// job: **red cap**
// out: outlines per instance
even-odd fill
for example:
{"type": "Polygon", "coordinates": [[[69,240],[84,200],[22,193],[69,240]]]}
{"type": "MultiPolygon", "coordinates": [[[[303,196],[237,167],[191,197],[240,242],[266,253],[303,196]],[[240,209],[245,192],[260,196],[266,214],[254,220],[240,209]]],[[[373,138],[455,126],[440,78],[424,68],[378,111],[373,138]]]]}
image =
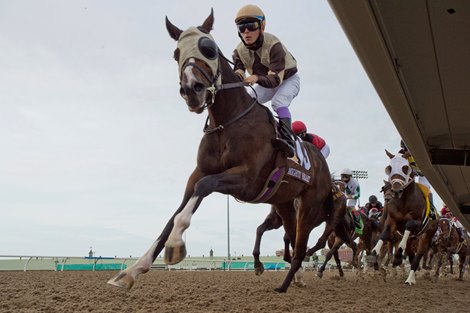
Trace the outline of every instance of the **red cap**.
{"type": "Polygon", "coordinates": [[[306,125],[301,121],[294,121],[292,124],[292,130],[296,135],[307,131],[306,125]]]}

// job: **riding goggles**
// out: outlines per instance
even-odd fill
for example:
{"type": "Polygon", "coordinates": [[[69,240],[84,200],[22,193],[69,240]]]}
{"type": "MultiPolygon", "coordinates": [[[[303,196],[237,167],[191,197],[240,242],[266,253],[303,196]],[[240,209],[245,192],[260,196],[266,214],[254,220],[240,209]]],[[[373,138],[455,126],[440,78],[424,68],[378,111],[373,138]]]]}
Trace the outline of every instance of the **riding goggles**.
{"type": "Polygon", "coordinates": [[[260,25],[259,22],[249,22],[245,23],[237,24],[238,30],[240,33],[244,33],[246,29],[251,32],[256,30],[259,29],[260,25]]]}

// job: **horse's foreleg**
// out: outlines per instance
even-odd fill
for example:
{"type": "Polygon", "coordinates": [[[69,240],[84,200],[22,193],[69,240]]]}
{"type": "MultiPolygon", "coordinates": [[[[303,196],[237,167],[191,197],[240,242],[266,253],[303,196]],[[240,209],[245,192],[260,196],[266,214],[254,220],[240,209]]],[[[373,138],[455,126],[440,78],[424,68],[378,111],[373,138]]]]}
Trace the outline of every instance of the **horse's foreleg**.
{"type": "Polygon", "coordinates": [[[240,185],[245,181],[246,172],[246,168],[241,166],[232,168],[220,174],[205,176],[194,184],[194,192],[180,213],[177,214],[174,219],[174,226],[165,244],[165,249],[164,260],[166,264],[177,264],[185,258],[186,252],[185,242],[183,240],[183,233],[189,226],[193,215],[196,211],[204,198],[214,192],[219,192],[225,194],[231,194],[240,189],[240,185]]]}
{"type": "Polygon", "coordinates": [[[108,284],[124,288],[130,289],[133,285],[137,276],[148,271],[155,260],[163,249],[164,245],[167,240],[174,225],[174,218],[182,211],[189,199],[191,194],[193,193],[195,182],[201,178],[202,174],[196,169],[193,172],[188,181],[182,203],[167,223],[164,229],[158,238],[154,242],[144,255],[141,256],[136,263],[124,270],[108,281],[108,284]]]}
{"type": "Polygon", "coordinates": [[[325,247],[329,236],[334,230],[334,229],[333,225],[327,224],[326,223],[325,229],[323,233],[317,241],[317,242],[314,247],[310,248],[306,253],[307,256],[311,256],[317,251],[325,247]]]}
{"type": "Polygon", "coordinates": [[[391,236],[391,228],[392,228],[390,223],[388,219],[385,223],[384,229],[379,239],[376,244],[372,250],[371,254],[369,255],[367,259],[369,264],[374,266],[374,270],[379,270],[378,259],[377,255],[379,255],[382,248],[383,244],[385,241],[389,241],[391,236]]]}
{"type": "Polygon", "coordinates": [[[411,231],[416,228],[417,224],[418,223],[414,220],[408,220],[405,225],[405,229],[402,240],[400,242],[398,246],[398,248],[395,254],[393,262],[393,266],[397,266],[402,264],[403,260],[403,254],[406,249],[408,240],[410,235],[411,231]]]}

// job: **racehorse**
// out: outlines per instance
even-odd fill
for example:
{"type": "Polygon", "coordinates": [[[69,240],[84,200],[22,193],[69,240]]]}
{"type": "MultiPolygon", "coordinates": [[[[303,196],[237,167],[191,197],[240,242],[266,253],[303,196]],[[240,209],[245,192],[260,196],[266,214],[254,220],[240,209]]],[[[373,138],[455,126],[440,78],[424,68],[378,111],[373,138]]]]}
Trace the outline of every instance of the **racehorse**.
{"type": "MultiPolygon", "coordinates": [[[[407,160],[401,155],[394,155],[387,151],[386,152],[390,159],[390,162],[385,171],[388,176],[388,180],[391,184],[392,199],[386,202],[384,228],[379,240],[373,250],[371,255],[375,257],[378,255],[384,242],[390,241],[392,237],[393,232],[397,231],[403,235],[396,252],[394,255],[393,265],[396,266],[402,264],[404,251],[410,256],[411,264],[411,270],[405,283],[411,285],[416,284],[415,272],[417,271],[421,258],[428,250],[431,244],[432,238],[437,229],[437,221],[430,219],[430,208],[428,196],[421,188],[426,188],[418,186],[414,181],[412,174],[412,170],[407,160]],[[415,255],[411,247],[414,240],[418,241],[417,251],[415,255]]],[[[378,268],[377,259],[375,258],[375,268],[378,268]]]]}
{"type": "MultiPolygon", "coordinates": [[[[356,226],[351,213],[347,213],[343,216],[343,220],[338,225],[344,227],[344,231],[349,235],[349,241],[345,244],[352,249],[353,253],[352,265],[357,268],[359,267],[358,262],[359,261],[358,256],[359,252],[365,250],[367,255],[370,254],[375,243],[376,234],[380,232],[380,224],[375,222],[367,216],[367,214],[363,211],[359,210],[358,213],[363,228],[360,231],[356,230],[356,226]],[[359,243],[357,246],[354,241],[357,238],[359,238],[359,243]]],[[[333,232],[328,239],[328,245],[330,249],[325,258],[324,262],[317,272],[317,276],[321,278],[328,262],[333,255],[334,258],[341,277],[344,275],[338,253],[338,249],[346,242],[333,232]]],[[[307,256],[310,255],[311,251],[307,251],[307,256]]]]}
{"type": "Polygon", "coordinates": [[[440,270],[443,264],[443,257],[451,261],[453,254],[459,254],[459,280],[463,280],[463,278],[466,266],[468,263],[467,252],[467,248],[468,244],[466,240],[462,241],[459,241],[459,236],[455,227],[452,222],[450,218],[440,218],[438,225],[437,237],[435,241],[436,250],[437,258],[437,264],[434,278],[437,282],[440,270]]]}
{"type": "MultiPolygon", "coordinates": [[[[350,241],[355,240],[350,237],[347,231],[340,223],[346,213],[346,198],[342,192],[340,186],[334,181],[332,182],[333,202],[333,206],[330,212],[322,217],[326,223],[326,226],[323,233],[313,248],[309,249],[306,256],[311,256],[316,251],[317,251],[325,246],[330,234],[334,231],[341,240],[351,245],[350,241]]],[[[264,271],[264,266],[259,257],[261,241],[264,232],[274,229],[279,229],[282,225],[282,219],[276,211],[274,207],[271,207],[271,210],[263,222],[257,227],[256,234],[255,245],[253,251],[255,275],[261,275],[264,271]]],[[[288,235],[284,233],[284,254],[283,259],[287,262],[291,263],[291,257],[289,249],[290,241],[288,235]]]]}
{"type": "Polygon", "coordinates": [[[241,201],[256,203],[270,203],[282,219],[283,225],[293,248],[293,255],[290,268],[281,286],[274,290],[285,293],[305,257],[308,238],[312,229],[320,224],[333,205],[329,170],[326,161],[319,151],[310,145],[297,146],[308,157],[303,159],[302,164],[288,158],[273,146],[272,141],[277,135],[276,123],[269,110],[250,97],[245,89],[245,85],[233,71],[210,34],[214,20],[212,11],[200,27],[191,27],[184,31],[175,26],[166,17],[166,27],[171,38],[177,41],[177,48],[174,53],[174,57],[178,64],[180,80],[180,92],[190,112],[201,113],[207,109],[208,117],[203,136],[198,149],[197,164],[188,180],[182,202],[161,233],[148,250],[134,265],[124,270],[107,282],[120,287],[131,288],[137,276],[148,271],[151,265],[165,247],[164,260],[167,264],[176,264],[186,257],[186,249],[182,234],[189,227],[192,217],[205,197],[214,192],[231,195],[241,201]]]}

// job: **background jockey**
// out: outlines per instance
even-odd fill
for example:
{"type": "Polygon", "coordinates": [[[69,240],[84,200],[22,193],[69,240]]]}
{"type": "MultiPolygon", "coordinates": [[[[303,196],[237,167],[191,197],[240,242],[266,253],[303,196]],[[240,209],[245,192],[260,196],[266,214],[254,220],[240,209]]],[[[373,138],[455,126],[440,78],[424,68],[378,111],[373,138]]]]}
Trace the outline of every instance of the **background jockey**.
{"type": "Polygon", "coordinates": [[[345,185],[345,189],[344,194],[346,195],[347,201],[347,206],[350,207],[355,208],[358,200],[360,196],[360,186],[357,180],[352,177],[352,172],[353,171],[348,168],[346,168],[341,171],[340,176],[341,174],[341,180],[345,185]]]}
{"type": "Polygon", "coordinates": [[[369,198],[369,202],[365,205],[365,207],[367,210],[369,218],[370,218],[373,216],[379,217],[383,213],[383,209],[384,209],[382,204],[377,198],[375,195],[371,195],[369,198]]]}
{"type": "Polygon", "coordinates": [[[311,143],[319,149],[322,154],[325,158],[325,159],[329,156],[330,152],[330,149],[323,138],[319,136],[312,133],[307,133],[307,128],[305,124],[301,121],[294,121],[292,124],[292,130],[294,134],[298,136],[304,141],[310,142],[311,143]]]}
{"type": "Polygon", "coordinates": [[[462,241],[465,239],[464,228],[463,226],[457,218],[453,216],[452,212],[450,210],[447,206],[448,205],[444,204],[443,207],[440,212],[442,217],[448,218],[452,220],[453,224],[457,231],[459,235],[459,240],[462,241]]]}
{"type": "Polygon", "coordinates": [[[408,161],[412,170],[414,175],[419,177],[418,178],[418,183],[419,183],[425,186],[429,189],[429,199],[431,207],[430,217],[434,218],[434,212],[433,208],[435,208],[433,203],[433,199],[431,191],[431,186],[429,182],[422,172],[420,170],[417,164],[407,147],[403,140],[401,140],[400,145],[401,149],[399,151],[408,161]]]}

